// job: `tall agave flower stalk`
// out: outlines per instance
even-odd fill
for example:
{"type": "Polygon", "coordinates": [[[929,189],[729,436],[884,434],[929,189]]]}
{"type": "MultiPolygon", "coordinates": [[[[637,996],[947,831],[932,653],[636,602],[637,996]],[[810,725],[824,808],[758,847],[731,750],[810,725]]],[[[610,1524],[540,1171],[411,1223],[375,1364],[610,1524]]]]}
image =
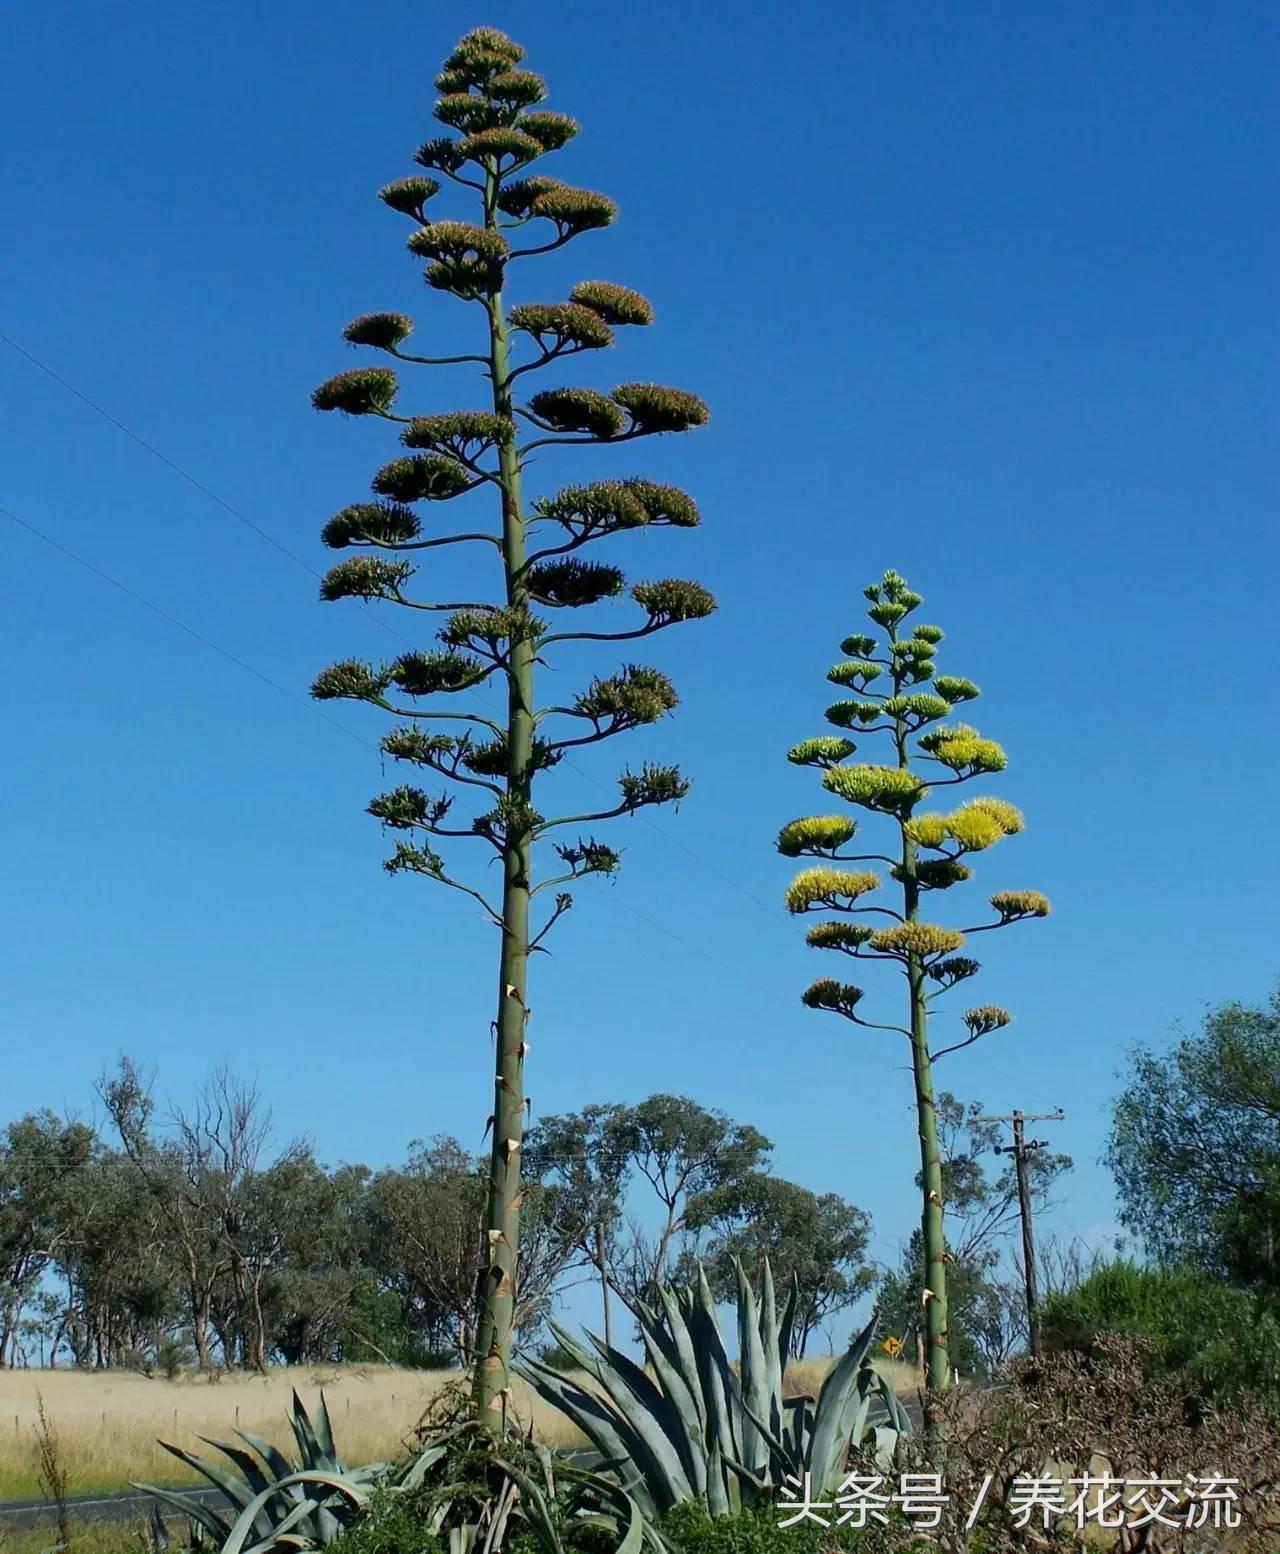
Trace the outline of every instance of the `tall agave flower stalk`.
{"type": "MultiPolygon", "coordinates": [[[[923,600],[894,571],[864,591],[875,633],[853,635],[840,644],[846,658],[829,670],[827,679],[853,694],[827,708],[826,721],[847,733],[810,738],[788,752],[790,762],[819,769],[825,791],[883,821],[891,839],[885,851],[847,851],[860,827],[847,813],[798,819],[781,828],[777,845],[783,855],[821,860],[796,875],[785,896],[792,914],[837,913],[810,928],[806,941],[815,948],[897,967],[905,983],[906,1022],[882,1023],[862,1017],[863,988],[827,977],[816,981],[801,996],[808,1007],[837,1014],[858,1026],[903,1036],[910,1045],[919,1137],[925,1258],[922,1287],[926,1387],[935,1396],[948,1383],[949,1367],[943,1184],[937,1137],[933,1069],[937,1060],[1010,1023],[1011,1015],[989,1003],[965,1010],[956,1041],[934,1046],[935,1005],[952,989],[976,975],[980,963],[958,953],[969,936],[1049,914],[1049,901],[1036,891],[1000,891],[988,898],[994,918],[956,929],[930,921],[929,900],[971,879],[967,858],[1024,829],[1021,814],[1004,798],[976,797],[952,809],[923,809],[931,793],[1003,771],[1008,761],[1001,747],[966,724],[951,721],[956,708],[979,697],[970,680],[935,673],[935,655],[944,633],[934,625],[906,625],[923,600]],[[848,732],[882,737],[892,759],[883,765],[852,762],[856,747],[848,732]],[[894,904],[867,900],[886,884],[875,864],[888,873],[894,904]]],[[[930,1411],[937,1436],[937,1408],[930,1411]]]]}
{"type": "Polygon", "coordinates": [[[621,774],[617,799],[597,812],[547,819],[534,805],[534,788],[567,752],[659,720],[678,704],[666,674],[631,662],[594,681],[566,703],[538,708],[534,670],[559,643],[632,641],[713,612],[714,600],[698,583],[673,579],[636,583],[628,592],[638,613],[615,630],[553,629],[551,616],[618,601],[626,589],[621,570],[578,553],[616,534],[651,528],[691,528],[700,521],[696,503],[681,490],[637,477],[574,485],[526,504],[521,484],[534,450],[619,444],[705,424],[707,407],[691,393],[646,383],[625,383],[609,392],[560,385],[525,393],[531,376],[613,345],[617,328],[650,324],[654,311],[642,296],[610,281],[583,280],[564,301],[508,303],[508,280],[535,259],[614,221],[615,205],[605,196],[530,170],[577,135],[573,119],[541,108],[547,86],[520,65],[524,51],[500,32],[482,27],[463,37],[438,76],[435,116],[452,134],[429,140],[415,154],[424,173],[387,185],[379,198],[413,223],[408,249],[425,262],[428,287],[472,305],[477,325],[474,353],[422,356],[407,348],[413,321],[399,313],[371,313],[346,326],[345,339],[421,369],[477,368],[488,384],[485,405],[421,415],[401,411],[397,371],[384,364],[343,372],[314,392],[314,406],[398,424],[404,453],[376,472],[371,500],[345,507],[324,526],[326,545],[363,552],[337,564],[322,581],[321,597],[388,601],[409,611],[444,613],[436,648],[408,651],[383,666],[341,662],[318,676],[312,695],[363,701],[408,721],[382,738],[387,756],[444,780],[443,793],[401,785],[368,806],[382,824],[404,834],[385,867],[426,877],[466,896],[500,932],[491,1164],[476,1338],[476,1403],[490,1429],[499,1429],[509,1384],[518,1258],[529,957],[573,902],[564,885],[589,875],[613,874],[620,855],[576,828],[681,799],[689,785],[676,766],[648,765],[621,774]],[[442,603],[410,596],[413,558],[444,546],[491,557],[496,597],[442,603]],[[447,866],[433,846],[438,837],[471,844],[501,860],[502,893],[497,899],[447,866]],[[470,200],[475,220],[436,219],[435,203],[445,181],[470,200]],[[435,513],[466,498],[489,513],[445,534],[435,513]],[[534,857],[545,840],[554,845],[559,871],[538,881],[534,857]],[[500,694],[500,711],[483,694],[491,681],[500,694]],[[454,810],[459,798],[478,800],[464,816],[454,810]],[[461,700],[460,710],[439,710],[441,697],[461,700]]]}

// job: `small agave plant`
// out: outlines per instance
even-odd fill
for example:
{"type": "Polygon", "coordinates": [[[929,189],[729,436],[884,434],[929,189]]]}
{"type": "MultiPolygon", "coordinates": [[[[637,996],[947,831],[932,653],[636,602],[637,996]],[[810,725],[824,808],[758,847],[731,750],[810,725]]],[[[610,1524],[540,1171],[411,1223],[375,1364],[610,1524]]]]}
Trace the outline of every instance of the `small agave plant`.
{"type": "Polygon", "coordinates": [[[780,1314],[771,1271],[766,1260],[759,1299],[739,1263],[737,1270],[738,1367],[731,1366],[705,1273],[688,1288],[658,1287],[655,1304],[631,1300],[648,1362],[647,1369],[589,1333],[590,1350],[552,1322],[556,1338],[598,1387],[591,1390],[534,1358],[524,1358],[516,1368],[546,1401],[560,1409],[588,1438],[648,1516],[655,1517],[684,1501],[700,1501],[712,1516],[728,1515],[763,1499],[774,1499],[789,1480],[801,1485],[806,1473],[815,1493],[833,1489],[842,1477],[851,1447],[871,1446],[880,1464],[890,1466],[910,1423],[892,1388],[869,1361],[878,1317],[857,1334],[826,1378],[818,1396],[783,1397],[783,1381],[798,1294],[794,1281],[780,1314]]]}
{"type": "MultiPolygon", "coordinates": [[[[290,1463],[272,1444],[248,1432],[236,1431],[247,1448],[201,1437],[228,1457],[239,1473],[164,1442],[165,1449],[204,1476],[230,1503],[230,1514],[214,1509],[190,1493],[141,1484],[134,1486],[188,1517],[190,1554],[295,1554],[327,1548],[362,1515],[376,1508],[373,1499],[413,1495],[424,1536],[447,1536],[450,1554],[499,1554],[508,1540],[528,1535],[543,1554],[566,1554],[565,1529],[581,1523],[602,1534],[616,1554],[671,1554],[663,1537],[646,1523],[636,1499],[618,1482],[569,1464],[553,1462],[548,1450],[518,1441],[495,1441],[472,1419],[439,1431],[406,1460],[350,1468],[339,1458],[324,1394],[314,1424],[295,1392],[290,1419],[299,1450],[299,1464],[290,1463]]],[[[159,1550],[172,1545],[156,1505],[152,1540],[159,1550]]]]}
{"type": "MultiPolygon", "coordinates": [[[[307,1550],[324,1548],[336,1540],[368,1503],[371,1494],[388,1480],[392,1470],[386,1462],[351,1468],[338,1456],[329,1412],[322,1392],[319,1414],[314,1423],[295,1390],[289,1418],[300,1456],[296,1465],[268,1441],[246,1431],[235,1431],[245,1446],[200,1437],[227,1457],[235,1471],[163,1441],[159,1443],[181,1462],[197,1471],[227,1498],[229,1511],[220,1510],[189,1493],[145,1484],[133,1485],[188,1518],[190,1548],[211,1548],[223,1554],[261,1554],[274,1549],[307,1550]]],[[[423,1452],[400,1481],[412,1488],[445,1450],[423,1452]]],[[[155,1524],[157,1534],[162,1526],[158,1513],[155,1524]]]]}

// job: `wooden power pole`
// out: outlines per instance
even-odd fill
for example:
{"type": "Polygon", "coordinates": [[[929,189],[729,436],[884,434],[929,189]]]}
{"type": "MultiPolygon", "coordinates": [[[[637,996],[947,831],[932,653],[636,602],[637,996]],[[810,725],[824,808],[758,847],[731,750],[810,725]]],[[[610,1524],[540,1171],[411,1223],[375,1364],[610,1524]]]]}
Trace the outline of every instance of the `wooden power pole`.
{"type": "Polygon", "coordinates": [[[1035,1257],[1032,1207],[1027,1162],[1030,1155],[1046,1146],[1046,1140],[1026,1140],[1024,1127],[1028,1122],[1064,1120],[1064,1112],[1060,1108],[1053,1113],[1030,1114],[1017,1110],[1007,1115],[979,1117],[976,1121],[1012,1124],[1013,1145],[995,1147],[996,1154],[1005,1153],[1013,1155],[1020,1208],[1025,1286],[1028,1323],[1028,1343],[1031,1356],[1038,1358],[1041,1350],[1038,1305],[1037,1275],[1035,1257]]]}

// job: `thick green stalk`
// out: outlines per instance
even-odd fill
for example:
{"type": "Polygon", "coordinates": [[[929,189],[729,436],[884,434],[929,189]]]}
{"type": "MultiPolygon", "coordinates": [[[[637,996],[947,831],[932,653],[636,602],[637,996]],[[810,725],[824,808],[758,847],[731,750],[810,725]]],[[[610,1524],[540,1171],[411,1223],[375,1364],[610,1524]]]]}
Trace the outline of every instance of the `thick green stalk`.
{"type": "MultiPolygon", "coordinates": [[[[474,1399],[481,1420],[493,1434],[501,1432],[510,1384],[515,1315],[525,1100],[523,1082],[531,877],[531,762],[533,731],[533,645],[525,638],[509,640],[506,798],[508,807],[503,855],[504,876],[496,1038],[492,1149],[485,1222],[487,1259],[479,1283],[474,1399]]],[[[525,546],[518,451],[513,438],[502,444],[499,457],[507,602],[513,608],[528,607],[524,578],[525,546]]],[[[503,295],[500,288],[487,297],[493,406],[497,415],[513,420],[508,336],[503,295]]],[[[485,201],[486,227],[496,228],[497,176],[488,174],[485,201]]]]}
{"type": "MultiPolygon", "coordinates": [[[[922,1234],[925,1260],[923,1301],[925,1391],[934,1395],[947,1385],[950,1373],[948,1338],[944,1208],[931,1059],[929,1053],[926,981],[922,957],[909,953],[907,960],[913,1076],[915,1088],[922,1185],[922,1234]]],[[[909,923],[919,921],[919,894],[916,843],[903,825],[901,829],[904,918],[909,923]]],[[[900,769],[909,769],[906,722],[900,717],[895,720],[895,740],[900,769]]],[[[941,1429],[935,1408],[927,1409],[926,1426],[930,1439],[936,1441],[941,1429]]],[[[894,696],[902,693],[902,674],[894,667],[894,696]]]]}

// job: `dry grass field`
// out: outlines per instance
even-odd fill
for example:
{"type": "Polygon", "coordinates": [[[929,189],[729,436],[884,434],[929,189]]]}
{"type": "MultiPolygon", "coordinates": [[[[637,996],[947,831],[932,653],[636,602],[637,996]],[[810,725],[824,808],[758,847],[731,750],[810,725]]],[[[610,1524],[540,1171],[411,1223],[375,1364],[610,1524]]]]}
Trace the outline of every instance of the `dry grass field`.
{"type": "MultiPolygon", "coordinates": [[[[292,1456],[297,1455],[287,1417],[294,1388],[310,1411],[324,1389],[340,1454],[354,1464],[395,1456],[435,1394],[459,1373],[410,1371],[383,1366],[336,1366],[321,1368],[274,1369],[265,1376],[225,1376],[213,1382],[195,1373],[172,1382],[127,1372],[0,1371],[0,1500],[39,1496],[36,1432],[40,1399],[57,1440],[72,1494],[120,1488],[134,1480],[174,1483],[191,1476],[157,1444],[158,1439],[218,1458],[198,1437],[230,1438],[237,1427],[267,1438],[292,1456]]],[[[522,1423],[532,1421],[539,1438],[551,1444],[575,1445],[579,1439],[565,1419],[517,1382],[516,1411],[522,1423]]],[[[830,1356],[797,1362],[787,1371],[787,1393],[816,1392],[831,1363],[830,1356]]],[[[918,1381],[911,1369],[880,1358],[878,1362],[901,1394],[913,1391],[918,1381]]]]}

